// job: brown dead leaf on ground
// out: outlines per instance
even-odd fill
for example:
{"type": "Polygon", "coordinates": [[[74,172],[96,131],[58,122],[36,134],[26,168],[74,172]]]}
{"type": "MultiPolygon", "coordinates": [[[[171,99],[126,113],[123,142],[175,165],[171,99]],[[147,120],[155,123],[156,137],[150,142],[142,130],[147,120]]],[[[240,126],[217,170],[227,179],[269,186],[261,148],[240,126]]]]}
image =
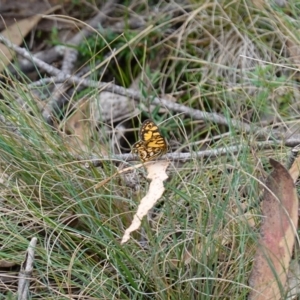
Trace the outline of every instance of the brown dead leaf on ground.
{"type": "Polygon", "coordinates": [[[298,68],[299,68],[300,64],[300,52],[299,45],[294,43],[292,40],[288,40],[286,41],[287,49],[291,59],[298,68]]]}
{"type": "MultiPolygon", "coordinates": [[[[66,120],[62,126],[63,128],[64,136],[69,148],[69,151],[74,154],[78,154],[78,152],[90,152],[93,147],[92,133],[94,129],[95,124],[90,117],[90,99],[83,99],[76,104],[75,110],[71,116],[66,120]]],[[[101,147],[101,154],[106,155],[108,154],[104,146],[101,147]]]]}
{"type": "Polygon", "coordinates": [[[4,284],[8,285],[12,283],[16,282],[17,274],[16,270],[18,270],[20,266],[19,261],[18,263],[17,259],[14,261],[10,261],[3,259],[1,259],[0,262],[0,278],[1,288],[2,286],[3,288],[4,284]]]}
{"type": "MultiPolygon", "coordinates": [[[[30,17],[26,19],[24,19],[10,26],[5,30],[1,33],[1,35],[10,40],[13,44],[20,45],[23,41],[26,36],[31,30],[40,20],[42,17],[42,15],[35,15],[37,16],[30,17]]],[[[14,53],[13,51],[8,48],[3,44],[0,44],[0,62],[1,60],[0,68],[0,72],[2,72],[5,68],[11,61],[13,59],[14,53]]]]}
{"type": "Polygon", "coordinates": [[[17,262],[14,262],[3,259],[1,259],[0,262],[0,268],[10,268],[17,265],[17,262]]]}
{"type": "MultiPolygon", "coordinates": [[[[51,13],[61,6],[56,6],[42,14],[38,14],[21,20],[14,23],[1,32],[1,35],[10,40],[10,42],[16,45],[20,45],[23,43],[24,39],[28,33],[32,30],[43,17],[46,14],[51,13]]],[[[1,60],[0,69],[1,73],[5,68],[11,61],[13,59],[14,53],[12,50],[7,48],[4,44],[0,44],[0,62],[1,60]]]]}
{"type": "Polygon", "coordinates": [[[274,169],[268,178],[266,185],[262,203],[262,211],[264,219],[261,229],[261,236],[258,242],[257,250],[249,282],[252,289],[249,296],[250,300],[282,299],[282,295],[286,286],[288,270],[294,244],[298,218],[298,198],[293,180],[288,171],[277,161],[270,159],[270,162],[274,169]]]}

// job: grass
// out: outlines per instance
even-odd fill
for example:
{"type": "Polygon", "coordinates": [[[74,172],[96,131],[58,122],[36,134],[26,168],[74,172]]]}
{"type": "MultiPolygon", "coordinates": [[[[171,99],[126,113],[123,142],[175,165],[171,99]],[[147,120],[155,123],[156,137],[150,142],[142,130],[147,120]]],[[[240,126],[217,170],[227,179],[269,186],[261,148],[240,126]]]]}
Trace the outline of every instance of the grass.
{"type": "MultiPolygon", "coordinates": [[[[133,43],[110,61],[96,79],[107,81],[114,79],[117,84],[128,86],[140,75],[139,88],[145,98],[137,106],[142,108],[141,118],[150,116],[159,123],[173,150],[196,151],[202,149],[246,145],[239,153],[212,158],[194,159],[186,163],[173,163],[169,173],[165,194],[149,220],[143,220],[143,228],[126,244],[121,246],[120,241],[125,229],[129,225],[141,197],[148,189],[143,170],[138,170],[135,187],[129,186],[126,177],[114,177],[106,184],[95,190],[96,184],[114,174],[118,166],[106,160],[100,168],[85,165],[77,160],[74,151],[86,158],[80,147],[71,150],[63,137],[45,123],[32,96],[20,82],[12,77],[12,88],[2,83],[0,87],[4,101],[0,101],[0,112],[7,122],[0,127],[1,204],[0,261],[10,261],[15,266],[7,269],[14,277],[23,259],[30,239],[36,236],[38,240],[33,277],[30,290],[32,299],[245,299],[249,290],[248,283],[260,221],[260,211],[257,206],[261,180],[265,179],[269,156],[285,163],[288,149],[280,145],[272,150],[257,150],[255,134],[246,135],[233,129],[175,114],[158,106],[150,113],[152,97],[158,95],[172,96],[179,102],[193,108],[222,114],[229,118],[240,119],[257,125],[292,129],[298,126],[298,89],[297,72],[283,67],[294,64],[285,40],[298,44],[299,8],[296,1],[291,1],[286,9],[274,5],[266,9],[261,9],[246,1],[226,1],[216,2],[190,1],[184,5],[161,1],[149,22],[154,25],[153,30],[144,38],[133,43]],[[251,228],[244,212],[245,207],[257,205],[252,212],[255,226],[251,228]],[[30,109],[23,109],[15,100],[20,96],[30,109]],[[239,55],[272,63],[267,65],[239,55]],[[141,241],[147,241],[147,247],[141,247],[141,241]]],[[[111,48],[124,46],[136,32],[125,27],[125,34],[118,36],[104,30],[95,38],[89,40],[81,59],[89,60],[93,66],[109,53],[107,45],[111,48]]],[[[143,17],[155,7],[131,1],[129,11],[134,11],[143,17]]],[[[14,299],[16,290],[15,282],[0,285],[0,296],[14,299]]],[[[102,122],[98,125],[106,147],[112,144],[109,132],[102,122]]],[[[103,145],[95,142],[91,151],[100,154],[103,145]]],[[[98,132],[92,127],[92,135],[97,142],[98,132]]],[[[98,91],[87,90],[89,94],[97,97],[98,91]]],[[[130,125],[139,126],[135,118],[130,125]]]]}

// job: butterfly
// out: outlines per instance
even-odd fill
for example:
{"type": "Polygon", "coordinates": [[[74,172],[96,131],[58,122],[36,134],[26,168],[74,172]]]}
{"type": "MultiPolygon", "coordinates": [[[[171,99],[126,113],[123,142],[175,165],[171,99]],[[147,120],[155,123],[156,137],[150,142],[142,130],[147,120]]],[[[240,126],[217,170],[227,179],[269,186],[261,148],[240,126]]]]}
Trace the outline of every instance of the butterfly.
{"type": "Polygon", "coordinates": [[[146,162],[154,159],[159,157],[164,154],[168,151],[168,145],[165,139],[161,134],[157,125],[152,121],[152,120],[148,119],[143,122],[139,132],[139,136],[140,140],[134,144],[132,148],[133,148],[132,152],[137,154],[142,162],[146,162]]]}

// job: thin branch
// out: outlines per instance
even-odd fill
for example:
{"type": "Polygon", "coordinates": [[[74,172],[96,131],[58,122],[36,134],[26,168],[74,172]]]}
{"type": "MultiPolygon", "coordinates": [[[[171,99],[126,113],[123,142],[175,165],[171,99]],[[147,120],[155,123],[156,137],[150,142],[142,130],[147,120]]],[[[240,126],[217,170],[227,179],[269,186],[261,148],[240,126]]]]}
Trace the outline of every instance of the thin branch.
{"type": "Polygon", "coordinates": [[[37,242],[37,238],[34,237],[30,242],[27,250],[26,257],[24,261],[21,266],[21,269],[19,273],[18,292],[18,300],[25,300],[29,299],[29,284],[33,269],[34,257],[34,253],[37,242]]]}
{"type": "MultiPolygon", "coordinates": [[[[250,125],[237,120],[231,118],[227,118],[219,114],[215,113],[205,112],[191,108],[181,104],[176,103],[162,98],[156,97],[151,102],[156,105],[161,105],[170,110],[175,112],[182,113],[196,120],[203,120],[217,124],[226,126],[234,128],[242,132],[247,133],[251,132],[256,134],[261,137],[267,137],[271,134],[266,130],[258,127],[254,125],[250,125]]],[[[131,98],[138,102],[140,102],[143,97],[140,92],[132,89],[122,87],[111,83],[97,82],[91,80],[81,79],[74,76],[64,74],[60,74],[60,77],[52,78],[52,82],[58,83],[62,81],[70,81],[74,84],[83,85],[88,87],[92,87],[97,88],[104,91],[108,91],[116,94],[131,98]]],[[[47,83],[51,82],[51,79],[42,79],[36,83],[41,86],[43,82],[47,83]]]]}
{"type": "MultiPolygon", "coordinates": [[[[232,155],[237,153],[246,148],[250,148],[248,144],[246,145],[237,145],[219,148],[189,153],[169,153],[159,158],[158,160],[164,160],[168,159],[174,161],[180,161],[185,162],[191,160],[203,158],[212,158],[224,155],[232,155]]],[[[135,161],[139,161],[139,159],[136,155],[130,154],[122,154],[118,155],[110,156],[105,156],[102,158],[92,158],[89,160],[83,159],[79,159],[80,161],[84,161],[88,163],[92,163],[96,167],[101,166],[103,162],[109,160],[109,161],[113,160],[123,162],[135,161]]],[[[266,149],[270,149],[278,147],[280,145],[280,141],[276,142],[272,141],[268,141],[264,142],[259,142],[254,144],[254,147],[259,150],[266,149]]]]}
{"type": "MultiPolygon", "coordinates": [[[[59,60],[63,57],[65,50],[65,46],[61,45],[57,45],[53,47],[36,53],[32,56],[43,61],[49,64],[59,60]]],[[[10,74],[14,75],[19,73],[20,71],[24,73],[28,73],[32,72],[36,70],[36,66],[33,61],[33,60],[28,61],[28,60],[23,58],[19,58],[17,64],[16,62],[17,67],[12,63],[8,65],[9,74],[10,74]]]]}

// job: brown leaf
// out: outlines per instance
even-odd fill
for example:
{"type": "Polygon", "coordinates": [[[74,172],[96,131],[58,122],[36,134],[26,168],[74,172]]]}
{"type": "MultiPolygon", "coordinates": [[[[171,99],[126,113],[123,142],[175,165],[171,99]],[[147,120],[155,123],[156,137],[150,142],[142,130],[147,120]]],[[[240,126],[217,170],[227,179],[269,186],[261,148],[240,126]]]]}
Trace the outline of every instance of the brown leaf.
{"type": "MultiPolygon", "coordinates": [[[[1,31],[1,35],[10,40],[13,44],[20,45],[23,41],[26,36],[30,31],[40,20],[42,16],[43,15],[35,15],[35,16],[27,18],[15,23],[2,32],[1,31]]],[[[0,58],[1,62],[0,67],[0,72],[2,72],[5,67],[9,64],[12,59],[14,54],[12,50],[8,49],[5,45],[1,44],[0,45],[0,58]]]]}
{"type": "Polygon", "coordinates": [[[250,300],[282,299],[282,294],[286,284],[288,269],[292,253],[292,249],[294,244],[298,217],[298,200],[296,191],[293,180],[287,170],[277,161],[270,159],[270,162],[274,169],[268,178],[265,189],[262,205],[262,211],[264,218],[261,228],[261,236],[258,242],[257,250],[252,271],[250,277],[249,282],[252,289],[249,296],[250,300]]]}
{"type": "MultiPolygon", "coordinates": [[[[1,33],[2,36],[10,40],[10,42],[16,45],[21,45],[23,42],[26,36],[37,24],[40,21],[44,14],[38,14],[31,17],[26,18],[16,22],[8,27],[3,31],[1,33]]],[[[2,72],[5,67],[10,63],[13,57],[14,53],[11,49],[9,49],[4,45],[0,43],[0,72],[2,72]]],[[[50,13],[59,8],[61,6],[56,6],[45,12],[45,14],[50,13]]]]}
{"type": "Polygon", "coordinates": [[[300,52],[299,45],[295,43],[294,42],[293,40],[289,39],[286,42],[288,52],[290,56],[291,61],[299,68],[300,64],[300,52]]]}
{"type": "MultiPolygon", "coordinates": [[[[78,154],[78,152],[89,152],[92,150],[95,143],[92,138],[93,137],[94,125],[95,125],[93,121],[90,117],[90,100],[83,98],[73,107],[74,111],[70,117],[66,120],[61,125],[64,135],[65,140],[67,143],[70,152],[74,154],[78,154]]],[[[104,146],[100,145],[98,148],[100,147],[102,155],[108,154],[104,146]]]]}
{"type": "Polygon", "coordinates": [[[83,99],[77,103],[76,109],[70,117],[66,121],[64,124],[64,131],[68,136],[68,142],[71,146],[71,150],[80,148],[85,151],[88,151],[90,142],[91,135],[89,107],[90,101],[86,99],[83,99]]]}
{"type": "Polygon", "coordinates": [[[0,268],[10,268],[16,266],[17,264],[16,262],[8,261],[3,259],[1,260],[0,261],[0,268]]]}

